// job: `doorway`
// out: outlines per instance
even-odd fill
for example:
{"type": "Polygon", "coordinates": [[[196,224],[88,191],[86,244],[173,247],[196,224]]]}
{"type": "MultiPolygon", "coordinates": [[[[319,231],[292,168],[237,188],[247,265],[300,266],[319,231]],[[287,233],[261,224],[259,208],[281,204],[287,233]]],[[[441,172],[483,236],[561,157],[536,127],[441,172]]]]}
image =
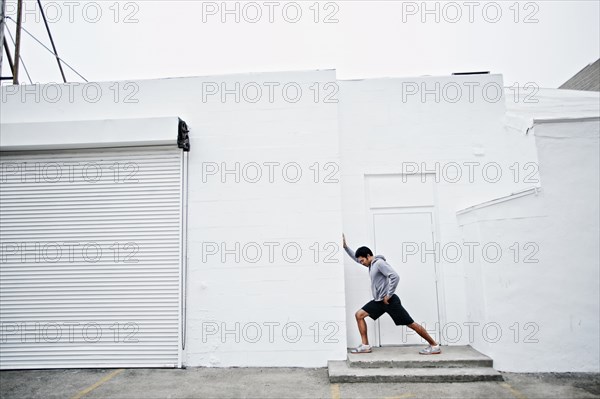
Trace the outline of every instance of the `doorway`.
{"type": "MultiPolygon", "coordinates": [[[[416,322],[422,324],[435,339],[439,340],[440,320],[438,302],[438,289],[436,271],[436,261],[434,253],[435,231],[433,208],[429,207],[418,209],[412,208],[380,209],[372,209],[374,248],[375,254],[384,256],[400,277],[396,293],[400,298],[404,307],[416,322]]],[[[424,340],[411,329],[404,326],[396,326],[388,315],[384,315],[376,321],[376,338],[379,346],[394,345],[423,344],[424,340]]]]}

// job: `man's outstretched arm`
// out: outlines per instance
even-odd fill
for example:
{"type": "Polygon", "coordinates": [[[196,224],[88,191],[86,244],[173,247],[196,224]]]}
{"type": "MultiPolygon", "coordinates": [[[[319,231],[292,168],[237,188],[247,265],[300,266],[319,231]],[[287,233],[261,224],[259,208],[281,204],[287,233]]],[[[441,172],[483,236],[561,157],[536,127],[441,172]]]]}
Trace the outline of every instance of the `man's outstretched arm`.
{"type": "Polygon", "coordinates": [[[346,252],[355,262],[360,263],[358,260],[355,256],[355,252],[347,246],[346,239],[345,241],[345,236],[343,233],[343,247],[346,252]]]}

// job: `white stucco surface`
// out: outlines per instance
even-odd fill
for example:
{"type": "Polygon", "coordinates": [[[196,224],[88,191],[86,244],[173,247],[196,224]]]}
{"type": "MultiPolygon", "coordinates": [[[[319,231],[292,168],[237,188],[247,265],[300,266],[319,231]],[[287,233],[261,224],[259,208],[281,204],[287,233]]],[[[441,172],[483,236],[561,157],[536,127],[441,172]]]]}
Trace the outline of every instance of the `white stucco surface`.
{"type": "MultiPolygon", "coordinates": [[[[437,303],[439,310],[439,334],[445,330],[451,339],[440,338],[444,344],[469,344],[469,328],[463,324],[468,321],[464,271],[473,265],[456,222],[456,211],[473,204],[536,185],[536,173],[524,180],[526,170],[523,165],[537,160],[532,136],[511,134],[505,124],[506,108],[501,75],[468,75],[393,79],[372,79],[341,82],[341,99],[339,107],[340,135],[342,153],[344,230],[351,245],[377,247],[372,218],[375,212],[426,212],[433,215],[433,242],[416,241],[423,246],[412,257],[388,259],[400,275],[398,294],[412,317],[419,322],[423,316],[417,311],[424,302],[423,314],[437,303]],[[417,273],[409,273],[422,259],[433,260],[433,247],[437,248],[436,281],[432,278],[422,281],[417,273]],[[444,248],[457,248],[463,253],[456,256],[439,256],[444,248]],[[436,289],[425,295],[422,286],[437,285],[437,298],[431,299],[436,289]],[[500,88],[499,95],[493,96],[493,88],[500,88]]],[[[370,298],[366,272],[346,258],[346,314],[349,321],[348,342],[352,345],[359,343],[359,334],[352,320],[353,314],[370,298]]],[[[406,232],[409,226],[397,226],[398,235],[406,232]]],[[[372,339],[376,340],[376,326],[371,322],[372,339]]],[[[397,247],[407,244],[398,241],[397,247]]],[[[409,231],[405,240],[411,240],[409,231]]]]}
{"type": "MultiPolygon", "coordinates": [[[[540,189],[523,196],[519,195],[487,203],[459,212],[458,217],[465,240],[480,241],[495,240],[512,258],[504,258],[495,263],[487,262],[482,257],[466,272],[469,321],[488,327],[489,336],[475,335],[474,347],[491,356],[495,367],[501,370],[524,372],[559,372],[572,371],[597,372],[600,368],[599,323],[600,306],[598,296],[600,283],[599,224],[599,150],[600,112],[598,108],[598,93],[547,90],[536,107],[516,110],[531,123],[528,134],[535,137],[541,184],[540,189]],[[496,340],[494,333],[502,327],[501,336],[496,340]]],[[[525,130],[514,134],[525,134],[525,130]]]]}
{"type": "MultiPolygon", "coordinates": [[[[71,148],[90,143],[100,146],[147,145],[176,141],[176,125],[168,135],[164,131],[179,116],[190,128],[188,220],[188,260],[184,364],[190,366],[275,366],[324,367],[328,360],[345,360],[347,347],[360,343],[353,313],[371,298],[368,274],[340,249],[342,230],[353,249],[361,245],[388,250],[384,254],[401,276],[397,292],[416,322],[435,313],[438,326],[427,326],[444,345],[470,344],[493,358],[497,369],[509,371],[597,371],[599,326],[598,233],[598,93],[539,89],[533,97],[504,88],[501,74],[337,81],[334,70],[323,70],[95,83],[89,85],[3,86],[0,145],[3,149],[71,148]],[[90,129],[82,137],[66,136],[62,124],[90,129]],[[426,245],[408,257],[404,245],[413,240],[426,245]],[[14,138],[20,132],[35,131],[35,143],[14,138]],[[431,273],[420,273],[421,266],[431,268],[431,273]]],[[[398,343],[406,330],[368,321],[371,343],[398,343]]]]}
{"type": "MultiPolygon", "coordinates": [[[[177,116],[184,120],[190,129],[189,178],[188,262],[186,343],[184,364],[191,366],[291,366],[306,367],[325,366],[328,360],[346,358],[345,294],[341,252],[334,246],[340,244],[341,214],[337,104],[325,98],[335,99],[335,70],[272,73],[148,80],[132,82],[103,82],[90,84],[86,91],[82,85],[10,86],[2,88],[1,124],[21,124],[99,120],[140,119],[177,116]]],[[[44,138],[46,145],[70,144],[79,138],[52,134],[44,138]]],[[[138,128],[128,132],[120,131],[116,143],[147,135],[138,128]]],[[[168,136],[175,144],[178,132],[175,125],[168,136]]],[[[91,134],[102,134],[101,129],[94,129],[91,134]]]]}

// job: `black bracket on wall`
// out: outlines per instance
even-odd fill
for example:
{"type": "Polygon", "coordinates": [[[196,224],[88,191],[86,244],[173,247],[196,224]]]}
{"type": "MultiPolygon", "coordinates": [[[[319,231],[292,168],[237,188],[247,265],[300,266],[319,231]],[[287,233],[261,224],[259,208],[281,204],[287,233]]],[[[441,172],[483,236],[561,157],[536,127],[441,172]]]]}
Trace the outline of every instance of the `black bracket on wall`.
{"type": "Polygon", "coordinates": [[[178,147],[183,149],[183,151],[190,151],[190,146],[189,135],[188,137],[189,130],[187,125],[186,122],[179,118],[178,135],[177,141],[178,147]]]}

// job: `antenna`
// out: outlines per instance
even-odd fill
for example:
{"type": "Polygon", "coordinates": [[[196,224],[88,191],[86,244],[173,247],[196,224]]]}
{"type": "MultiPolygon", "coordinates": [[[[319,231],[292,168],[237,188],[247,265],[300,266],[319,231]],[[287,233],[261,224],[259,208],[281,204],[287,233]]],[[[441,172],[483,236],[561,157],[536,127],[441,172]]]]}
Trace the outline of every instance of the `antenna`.
{"type": "MultiPolygon", "coordinates": [[[[80,77],[87,82],[85,78],[59,57],[43,8],[41,0],[37,0],[37,4],[44,22],[51,43],[52,51],[26,29],[22,27],[22,8],[23,0],[18,0],[17,7],[17,21],[5,14],[5,6],[6,0],[0,0],[0,76],[2,70],[3,53],[2,46],[5,49],[12,74],[12,77],[0,77],[0,80],[12,80],[14,85],[19,85],[18,79],[19,65],[22,61],[20,55],[21,31],[23,30],[37,42],[52,54],[56,59],[63,81],[67,82],[62,64],[64,64],[76,73],[80,77]],[[7,31],[15,47],[15,57],[13,62],[10,51],[4,32],[4,27],[8,18],[16,24],[16,40],[13,40],[11,32],[7,31]]],[[[24,63],[23,65],[30,81],[31,79],[24,63]]]]}
{"type": "Polygon", "coordinates": [[[18,78],[20,59],[20,44],[21,34],[22,12],[22,0],[18,0],[17,7],[17,20],[16,33],[15,54],[13,74],[13,84],[18,86],[18,78]]]}
{"type": "Polygon", "coordinates": [[[40,12],[43,18],[46,28],[52,47],[55,56],[64,82],[65,84],[67,82],[61,63],[50,29],[41,3],[41,0],[37,0],[37,2],[39,6],[40,12]]]}
{"type": "Polygon", "coordinates": [[[9,59],[9,63],[11,67],[12,72],[12,62],[10,59],[10,55],[8,52],[8,48],[5,44],[4,32],[5,18],[5,0],[0,0],[0,80],[6,79],[1,76],[2,66],[4,51],[4,47],[6,48],[9,59]]]}

